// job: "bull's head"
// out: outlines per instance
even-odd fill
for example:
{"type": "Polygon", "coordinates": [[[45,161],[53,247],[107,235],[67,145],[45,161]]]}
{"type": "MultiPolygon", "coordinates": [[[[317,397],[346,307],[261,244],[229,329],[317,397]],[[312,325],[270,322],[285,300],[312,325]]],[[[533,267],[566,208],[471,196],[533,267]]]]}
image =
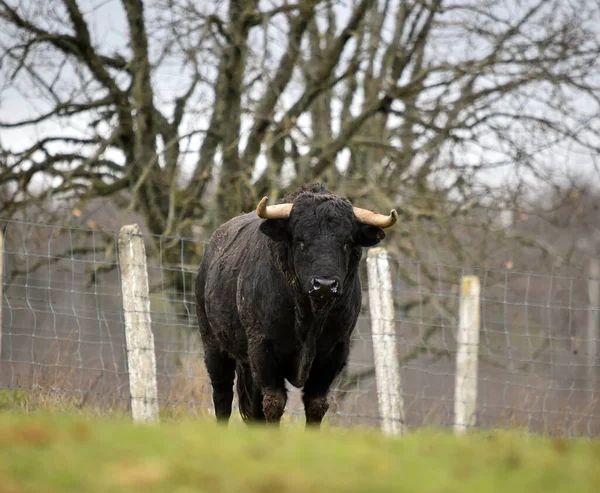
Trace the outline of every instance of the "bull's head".
{"type": "Polygon", "coordinates": [[[267,206],[268,198],[264,197],[257,206],[257,215],[265,220],[260,227],[260,231],[275,241],[285,243],[290,254],[286,256],[293,265],[294,273],[300,284],[303,291],[319,304],[326,303],[343,294],[345,281],[350,273],[355,273],[361,256],[362,247],[372,247],[386,237],[383,229],[392,226],[397,220],[397,212],[393,210],[386,216],[352,206],[348,201],[332,194],[305,193],[298,195],[294,202],[267,206]]]}

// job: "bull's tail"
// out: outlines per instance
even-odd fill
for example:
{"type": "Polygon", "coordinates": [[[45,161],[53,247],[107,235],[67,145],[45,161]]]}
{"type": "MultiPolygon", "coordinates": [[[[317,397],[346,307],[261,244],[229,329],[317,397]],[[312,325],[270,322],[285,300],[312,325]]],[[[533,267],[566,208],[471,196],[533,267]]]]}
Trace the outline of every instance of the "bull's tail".
{"type": "Polygon", "coordinates": [[[238,363],[236,367],[237,383],[236,387],[237,391],[240,414],[243,420],[247,421],[252,419],[252,401],[254,393],[254,383],[249,366],[243,365],[238,363]]]}

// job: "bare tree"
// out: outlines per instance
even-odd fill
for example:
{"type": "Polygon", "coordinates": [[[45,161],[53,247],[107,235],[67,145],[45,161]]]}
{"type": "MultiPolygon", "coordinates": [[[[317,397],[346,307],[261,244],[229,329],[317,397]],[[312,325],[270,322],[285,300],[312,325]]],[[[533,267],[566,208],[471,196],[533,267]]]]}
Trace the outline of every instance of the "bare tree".
{"type": "Polygon", "coordinates": [[[511,6],[492,0],[467,3],[436,0],[403,2],[362,0],[346,4],[328,1],[282,2],[235,1],[224,2],[148,1],[123,0],[121,4],[81,6],[73,0],[58,2],[12,2],[0,1],[3,87],[35,102],[35,109],[19,115],[2,114],[2,129],[38,130],[30,145],[16,146],[4,141],[6,165],[0,179],[11,190],[14,198],[3,206],[6,213],[37,199],[29,186],[37,174],[54,179],[44,193],[83,200],[124,192],[155,234],[181,234],[194,220],[205,220],[209,228],[252,206],[262,194],[282,194],[281,171],[286,164],[295,176],[287,187],[326,178],[332,187],[384,209],[403,198],[403,211],[432,216],[450,192],[462,201],[481,195],[473,178],[478,172],[501,167],[524,170],[547,180],[544,166],[550,151],[563,143],[597,153],[598,55],[598,8],[596,2],[524,1],[511,6]],[[119,17],[124,29],[120,42],[105,46],[96,18],[107,14],[119,17]],[[210,179],[218,174],[217,209],[208,219],[204,214],[210,179]],[[261,159],[266,168],[254,183],[251,177],[261,159]],[[52,132],[59,124],[69,131],[52,132]]]}

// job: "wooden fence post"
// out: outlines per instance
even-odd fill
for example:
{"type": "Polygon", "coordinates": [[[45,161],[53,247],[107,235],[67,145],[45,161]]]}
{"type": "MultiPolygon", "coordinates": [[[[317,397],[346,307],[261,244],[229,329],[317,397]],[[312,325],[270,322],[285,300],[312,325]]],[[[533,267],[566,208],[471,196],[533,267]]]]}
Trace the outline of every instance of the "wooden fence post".
{"type": "Polygon", "coordinates": [[[459,324],[457,335],[456,373],[455,384],[454,409],[455,418],[454,423],[454,431],[458,434],[463,434],[470,428],[474,427],[476,422],[478,364],[480,321],[480,282],[478,276],[464,276],[461,285],[459,324]]]}
{"type": "Polygon", "coordinates": [[[132,412],[133,420],[137,422],[157,422],[159,417],[154,340],[151,328],[149,289],[144,242],[137,224],[121,227],[118,242],[126,336],[128,370],[132,412]]]}
{"type": "Polygon", "coordinates": [[[588,312],[588,325],[586,346],[588,374],[588,386],[591,391],[595,391],[596,375],[596,368],[597,348],[599,319],[600,299],[600,260],[593,258],[590,261],[588,286],[590,306],[588,312]]]}
{"type": "Polygon", "coordinates": [[[394,305],[392,293],[392,283],[389,262],[389,255],[383,247],[369,249],[367,257],[368,290],[376,379],[379,409],[382,420],[382,431],[387,434],[394,435],[400,435],[404,433],[404,420],[400,373],[396,344],[394,305]]]}
{"type": "Polygon", "coordinates": [[[3,274],[4,252],[4,239],[2,229],[0,229],[0,356],[2,349],[2,317],[3,295],[3,274]]]}

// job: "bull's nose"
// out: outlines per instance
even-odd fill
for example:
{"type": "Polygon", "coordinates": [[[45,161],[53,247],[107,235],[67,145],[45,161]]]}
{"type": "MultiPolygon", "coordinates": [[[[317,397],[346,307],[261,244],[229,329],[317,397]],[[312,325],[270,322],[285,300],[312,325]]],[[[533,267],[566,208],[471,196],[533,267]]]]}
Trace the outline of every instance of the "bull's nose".
{"type": "Polygon", "coordinates": [[[310,295],[326,298],[339,294],[339,288],[340,284],[339,279],[333,277],[331,278],[312,278],[310,284],[311,284],[310,291],[310,295]]]}

